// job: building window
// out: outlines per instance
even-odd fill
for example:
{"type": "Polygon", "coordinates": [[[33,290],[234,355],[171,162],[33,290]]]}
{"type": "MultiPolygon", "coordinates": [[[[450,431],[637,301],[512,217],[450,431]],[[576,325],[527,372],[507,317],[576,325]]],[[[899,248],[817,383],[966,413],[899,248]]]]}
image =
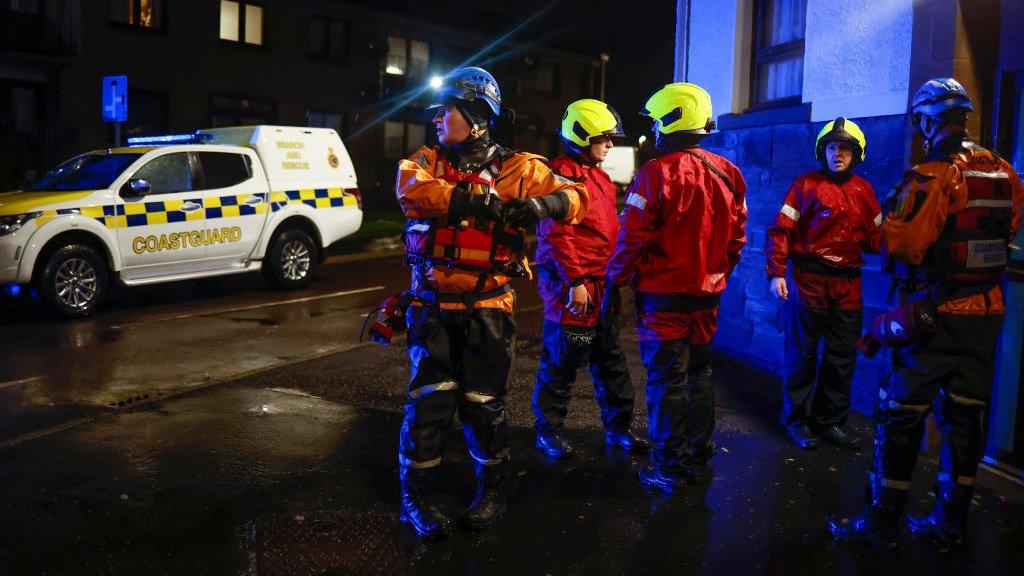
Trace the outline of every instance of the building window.
{"type": "Polygon", "coordinates": [[[211,123],[214,127],[254,125],[259,124],[270,124],[274,122],[276,109],[273,101],[223,96],[213,96],[211,100],[211,123]]]}
{"type": "Polygon", "coordinates": [[[541,61],[537,66],[536,71],[536,82],[535,87],[537,92],[542,94],[558,96],[561,91],[561,68],[559,65],[541,61]]]}
{"type": "Polygon", "coordinates": [[[420,77],[426,74],[429,64],[429,44],[418,40],[394,36],[388,36],[389,51],[387,56],[385,70],[387,74],[396,75],[408,75],[414,77],[420,77]]]}
{"type": "Polygon", "coordinates": [[[28,86],[12,86],[10,92],[11,111],[10,116],[11,125],[14,131],[32,135],[38,131],[40,118],[40,92],[36,87],[28,86]]]}
{"type": "Polygon", "coordinates": [[[0,6],[11,12],[30,14],[39,14],[40,8],[40,0],[4,0],[0,2],[0,6]]]}
{"type": "Polygon", "coordinates": [[[344,20],[340,20],[319,16],[313,16],[310,20],[309,46],[311,55],[342,61],[347,60],[349,49],[349,23],[344,20]]]}
{"type": "Polygon", "coordinates": [[[343,113],[335,112],[309,111],[307,114],[307,126],[311,127],[328,128],[334,129],[341,138],[347,136],[348,128],[346,124],[347,116],[343,113]]]}
{"type": "Polygon", "coordinates": [[[168,129],[167,118],[167,101],[166,94],[162,92],[155,92],[129,89],[128,98],[128,119],[125,125],[125,135],[130,136],[150,135],[166,133],[168,129]]]}
{"type": "Polygon", "coordinates": [[[756,0],[755,7],[752,77],[751,82],[751,106],[799,102],[802,91],[802,80],[807,0],[756,0]]]}
{"type": "Polygon", "coordinates": [[[260,4],[228,0],[220,0],[220,39],[233,42],[241,42],[252,45],[264,45],[264,7],[260,4]]]}
{"type": "Polygon", "coordinates": [[[135,27],[158,29],[163,28],[164,4],[163,0],[112,0],[110,5],[111,21],[135,27]]]}
{"type": "Polygon", "coordinates": [[[398,121],[385,121],[384,131],[385,141],[385,156],[392,158],[400,158],[423,146],[426,141],[426,125],[422,124],[398,121]]]}

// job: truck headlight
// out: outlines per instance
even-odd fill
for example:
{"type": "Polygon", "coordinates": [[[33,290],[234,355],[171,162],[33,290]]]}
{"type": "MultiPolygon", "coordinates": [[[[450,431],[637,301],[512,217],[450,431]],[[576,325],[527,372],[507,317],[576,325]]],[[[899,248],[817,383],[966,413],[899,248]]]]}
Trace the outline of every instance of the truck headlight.
{"type": "Polygon", "coordinates": [[[21,228],[24,224],[30,220],[41,216],[44,212],[38,211],[21,214],[5,216],[0,216],[0,237],[14,232],[21,228]]]}

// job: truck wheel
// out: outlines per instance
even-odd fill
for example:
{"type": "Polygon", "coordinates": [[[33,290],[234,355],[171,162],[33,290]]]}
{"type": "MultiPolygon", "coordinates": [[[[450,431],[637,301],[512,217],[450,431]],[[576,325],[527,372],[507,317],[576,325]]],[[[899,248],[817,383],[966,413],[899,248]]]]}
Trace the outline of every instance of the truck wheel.
{"type": "Polygon", "coordinates": [[[269,253],[269,257],[264,264],[263,270],[268,280],[273,286],[283,289],[294,289],[306,286],[311,280],[318,260],[317,255],[317,248],[313,239],[303,230],[296,228],[290,228],[279,231],[273,241],[269,253]]]}
{"type": "Polygon", "coordinates": [[[76,318],[88,316],[94,311],[106,295],[108,284],[108,271],[104,260],[92,247],[81,244],[69,244],[60,248],[49,257],[36,280],[36,288],[42,296],[49,310],[55,315],[62,318],[76,318]]]}

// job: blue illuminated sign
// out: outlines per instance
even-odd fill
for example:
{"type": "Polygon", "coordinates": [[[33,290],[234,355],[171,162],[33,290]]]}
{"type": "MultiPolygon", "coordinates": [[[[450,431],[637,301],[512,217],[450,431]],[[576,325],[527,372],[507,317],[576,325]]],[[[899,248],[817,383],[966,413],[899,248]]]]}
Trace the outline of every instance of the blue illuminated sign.
{"type": "Polygon", "coordinates": [[[102,87],[102,119],[106,122],[127,122],[128,116],[127,76],[108,76],[103,78],[102,87]]]}

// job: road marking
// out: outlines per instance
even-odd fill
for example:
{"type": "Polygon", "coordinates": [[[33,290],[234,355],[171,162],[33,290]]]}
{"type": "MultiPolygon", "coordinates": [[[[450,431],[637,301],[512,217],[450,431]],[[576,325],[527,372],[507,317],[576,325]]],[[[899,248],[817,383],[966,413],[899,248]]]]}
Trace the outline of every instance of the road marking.
{"type": "Polygon", "coordinates": [[[12,381],[4,382],[0,383],[0,389],[4,389],[6,388],[41,380],[44,378],[41,376],[31,377],[12,381]]]}
{"type": "Polygon", "coordinates": [[[223,309],[161,317],[123,324],[111,326],[111,329],[116,330],[146,324],[197,317],[210,316],[276,306],[344,296],[382,290],[387,287],[380,285],[375,286],[320,295],[239,307],[223,309]]]}

